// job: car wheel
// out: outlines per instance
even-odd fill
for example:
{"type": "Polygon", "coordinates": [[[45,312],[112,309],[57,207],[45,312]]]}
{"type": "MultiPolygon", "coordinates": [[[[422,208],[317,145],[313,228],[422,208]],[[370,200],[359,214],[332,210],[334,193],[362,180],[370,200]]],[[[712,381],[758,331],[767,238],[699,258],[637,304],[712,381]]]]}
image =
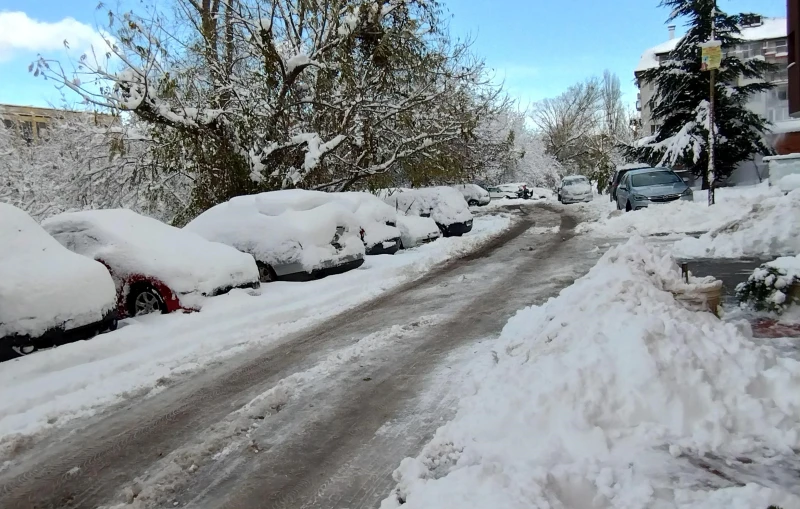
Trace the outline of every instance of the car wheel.
{"type": "Polygon", "coordinates": [[[399,250],[401,250],[405,249],[405,247],[402,241],[402,239],[401,238],[398,242],[399,246],[399,250]]]}
{"type": "Polygon", "coordinates": [[[468,203],[469,206],[477,206],[479,205],[477,201],[478,200],[469,200],[468,203]]]}
{"type": "Polygon", "coordinates": [[[277,275],[270,265],[261,262],[257,262],[258,269],[260,282],[264,283],[268,283],[273,282],[277,280],[277,275]]]}
{"type": "Polygon", "coordinates": [[[28,355],[37,351],[36,345],[30,344],[26,344],[21,346],[13,346],[12,349],[15,354],[20,357],[28,355]]]}
{"type": "Polygon", "coordinates": [[[143,284],[134,286],[128,296],[128,310],[129,316],[141,316],[153,313],[166,313],[167,309],[163,298],[157,290],[150,285],[143,284]]]}
{"type": "Polygon", "coordinates": [[[628,212],[632,211],[632,207],[630,202],[629,200],[626,204],[626,212],[628,212]]]}

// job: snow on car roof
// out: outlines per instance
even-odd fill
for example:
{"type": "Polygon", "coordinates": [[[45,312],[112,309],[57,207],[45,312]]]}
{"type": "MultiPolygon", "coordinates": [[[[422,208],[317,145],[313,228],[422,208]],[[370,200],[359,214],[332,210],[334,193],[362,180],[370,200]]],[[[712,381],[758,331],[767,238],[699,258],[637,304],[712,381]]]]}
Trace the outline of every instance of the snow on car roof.
{"type": "Polygon", "coordinates": [[[0,338],[14,333],[38,336],[55,327],[73,328],[99,321],[116,305],[116,293],[113,282],[106,269],[99,263],[74,253],[66,249],[25,212],[11,205],[0,203],[0,338]]]}
{"type": "MultiPolygon", "coordinates": [[[[312,270],[336,254],[336,250],[331,244],[338,227],[349,228],[351,237],[359,238],[355,235],[359,230],[359,223],[354,214],[340,203],[324,200],[319,196],[301,198],[299,202],[292,201],[302,194],[282,191],[282,196],[273,195],[272,192],[237,197],[208,209],[184,227],[208,239],[223,243],[253,255],[257,260],[274,266],[300,262],[306,270],[312,270]],[[322,203],[312,208],[311,203],[322,203]],[[293,209],[297,205],[301,210],[293,209]]],[[[351,243],[343,239],[346,249],[354,254],[364,254],[364,247],[360,241],[351,243]]]]}
{"type": "Polygon", "coordinates": [[[400,188],[379,191],[385,195],[384,201],[404,213],[418,215],[430,213],[430,217],[439,224],[452,224],[471,220],[472,216],[466,201],[460,191],[451,187],[441,186],[418,188],[400,188]]]}
{"type": "Polygon", "coordinates": [[[120,279],[136,274],[156,278],[178,293],[193,293],[210,294],[221,288],[251,283],[259,278],[253,257],[222,244],[211,242],[192,232],[180,229],[126,209],[104,209],[60,214],[43,222],[44,228],[71,250],[89,257],[104,261],[112,270],[116,278],[120,279]]]}

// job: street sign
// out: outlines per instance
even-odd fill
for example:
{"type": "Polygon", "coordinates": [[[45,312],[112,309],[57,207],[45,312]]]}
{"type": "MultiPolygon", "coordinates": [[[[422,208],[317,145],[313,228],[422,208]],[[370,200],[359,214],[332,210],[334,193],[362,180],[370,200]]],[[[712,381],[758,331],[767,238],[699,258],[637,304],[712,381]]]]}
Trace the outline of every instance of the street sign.
{"type": "Polygon", "coordinates": [[[710,41],[700,45],[701,47],[701,71],[708,71],[720,68],[722,57],[721,41],[710,41]]]}

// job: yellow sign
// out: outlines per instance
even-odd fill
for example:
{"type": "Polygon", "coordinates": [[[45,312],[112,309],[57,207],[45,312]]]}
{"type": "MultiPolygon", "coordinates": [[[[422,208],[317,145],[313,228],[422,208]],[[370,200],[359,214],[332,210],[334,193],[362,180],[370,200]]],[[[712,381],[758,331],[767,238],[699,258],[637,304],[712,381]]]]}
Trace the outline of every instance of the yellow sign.
{"type": "Polygon", "coordinates": [[[722,49],[721,45],[710,45],[701,47],[701,71],[709,71],[713,69],[719,69],[722,58],[722,49]]]}

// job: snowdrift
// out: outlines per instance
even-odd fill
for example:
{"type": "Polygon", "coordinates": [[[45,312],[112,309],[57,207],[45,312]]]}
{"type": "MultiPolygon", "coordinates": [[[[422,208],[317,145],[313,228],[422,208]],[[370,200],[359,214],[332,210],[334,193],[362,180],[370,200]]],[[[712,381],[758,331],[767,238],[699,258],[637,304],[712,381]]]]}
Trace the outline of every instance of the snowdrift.
{"type": "Polygon", "coordinates": [[[60,214],[44,221],[42,226],[68,249],[90,258],[104,262],[111,270],[117,284],[124,284],[130,276],[141,275],[162,281],[181,299],[188,295],[212,295],[218,290],[251,284],[259,279],[255,262],[251,256],[219,243],[209,241],[194,233],[177,228],[126,209],[104,209],[60,214]]]}
{"type": "Polygon", "coordinates": [[[472,395],[463,399],[455,419],[440,429],[418,458],[406,458],[394,474],[399,486],[382,504],[382,509],[451,508],[667,508],[726,509],[733,507],[766,509],[770,504],[798,508],[800,499],[776,486],[737,485],[696,464],[705,455],[736,463],[747,458],[757,465],[766,455],[774,464],[800,446],[800,362],[782,357],[772,348],[756,346],[749,336],[749,328],[720,321],[713,314],[688,310],[672,296],[703,281],[682,282],[674,259],[636,238],[609,251],[589,273],[546,304],[520,310],[506,325],[472,395]]]}
{"type": "Polygon", "coordinates": [[[25,212],[8,204],[0,203],[0,338],[16,334],[37,337],[49,330],[58,327],[70,329],[100,321],[116,306],[116,291],[110,275],[102,264],[69,251],[43,230],[41,226],[25,212]]]}
{"type": "Polygon", "coordinates": [[[800,249],[800,188],[785,195],[781,194],[766,197],[750,204],[712,230],[698,238],[687,238],[675,243],[674,250],[683,257],[733,258],[738,257],[753,256],[797,254],[800,249]]]}
{"type": "Polygon", "coordinates": [[[710,208],[707,204],[707,192],[698,190],[694,194],[694,201],[679,200],[661,205],[653,205],[641,210],[627,213],[616,210],[614,204],[608,202],[606,197],[583,207],[590,215],[587,222],[579,224],[576,230],[581,233],[588,232],[610,237],[626,237],[632,234],[647,235],[680,234],[698,232],[708,232],[721,227],[732,221],[743,220],[751,214],[751,210],[759,204],[780,196],[781,192],[764,184],[756,186],[725,188],[716,190],[716,204],[710,208]]]}

